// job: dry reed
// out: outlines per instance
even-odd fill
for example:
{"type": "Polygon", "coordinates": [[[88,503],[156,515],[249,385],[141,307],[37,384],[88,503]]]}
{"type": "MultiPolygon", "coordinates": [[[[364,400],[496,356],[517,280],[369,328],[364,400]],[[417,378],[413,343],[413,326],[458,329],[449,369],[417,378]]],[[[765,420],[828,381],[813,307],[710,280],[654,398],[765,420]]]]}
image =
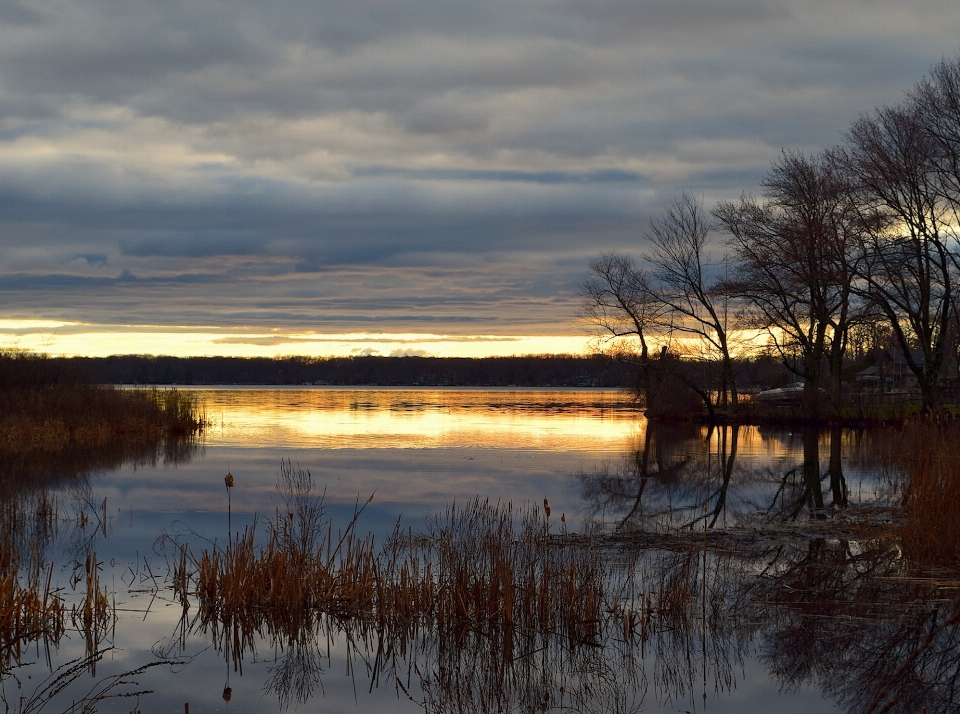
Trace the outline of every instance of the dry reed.
{"type": "MultiPolygon", "coordinates": [[[[392,672],[398,689],[406,691],[397,657],[439,663],[435,673],[420,672],[426,710],[500,711],[520,703],[525,710],[577,705],[604,691],[627,710],[635,707],[620,699],[628,691],[641,701],[644,683],[636,679],[632,663],[653,638],[657,651],[690,647],[691,623],[709,617],[713,628],[726,625],[719,613],[725,590],[712,580],[709,600],[703,596],[705,572],[699,567],[706,555],[695,549],[669,555],[671,567],[655,567],[656,577],[643,576],[635,561],[600,556],[600,542],[551,531],[545,508],[521,508],[478,500],[450,507],[424,534],[396,531],[381,550],[370,536],[359,537],[356,526],[361,507],[344,532],[336,532],[323,513],[322,498],[312,497],[310,474],[285,462],[280,479],[284,502],[272,521],[254,523],[224,548],[210,547],[196,554],[179,544],[174,561],[174,590],[184,608],[184,630],[208,632],[235,669],[264,637],[282,652],[268,688],[279,693],[282,703],[309,697],[319,672],[316,638],[345,632],[347,643],[364,643],[371,678],[392,672]],[[263,544],[257,545],[257,530],[267,530],[263,544]]],[[[717,646],[712,652],[725,683],[736,656],[717,646]]],[[[679,682],[691,674],[685,670],[661,675],[664,679],[679,682]]]]}
{"type": "Polygon", "coordinates": [[[81,601],[71,607],[71,619],[75,627],[84,636],[87,657],[92,657],[100,648],[100,644],[115,621],[115,614],[111,604],[108,592],[100,584],[99,573],[101,566],[95,553],[89,552],[85,556],[83,566],[83,576],[84,592],[81,601]]]}
{"type": "Polygon", "coordinates": [[[257,524],[249,527],[224,550],[213,547],[195,555],[182,546],[174,575],[175,589],[182,603],[193,595],[199,603],[198,625],[205,628],[230,630],[236,645],[242,645],[263,628],[291,642],[323,616],[341,622],[365,622],[401,640],[423,628],[503,638],[503,647],[513,649],[512,638],[518,633],[546,632],[562,636],[570,647],[598,645],[600,625],[611,609],[604,599],[602,561],[581,545],[558,543],[549,535],[544,517],[533,509],[516,513],[510,505],[498,507],[479,501],[451,509],[426,538],[396,533],[386,548],[377,553],[373,537],[356,535],[358,511],[344,533],[334,533],[331,523],[323,521],[322,500],[309,499],[309,474],[285,465],[281,478],[292,487],[284,508],[268,526],[269,535],[264,546],[256,547],[257,524]]]}
{"type": "Polygon", "coordinates": [[[118,441],[143,442],[165,437],[185,437],[203,430],[205,423],[201,408],[193,394],[172,390],[121,389],[113,387],[85,384],[67,374],[59,372],[43,355],[0,350],[0,453],[6,457],[63,451],[73,448],[94,448],[118,441]]]}
{"type": "Polygon", "coordinates": [[[927,418],[909,423],[901,434],[898,461],[908,476],[903,495],[903,504],[906,518],[902,530],[903,547],[908,556],[921,561],[960,568],[960,426],[957,422],[927,418]]]}
{"type": "Polygon", "coordinates": [[[954,421],[934,418],[923,418],[908,422],[901,432],[891,431],[886,445],[885,462],[902,480],[903,521],[900,534],[904,552],[914,565],[960,567],[960,425],[954,421]]]}
{"type": "Polygon", "coordinates": [[[4,673],[12,666],[19,665],[25,648],[32,643],[41,641],[49,645],[57,645],[65,630],[65,605],[58,591],[52,587],[53,565],[43,559],[42,550],[56,524],[55,508],[45,496],[26,504],[16,500],[3,503],[0,512],[0,672],[4,673]]]}
{"type": "Polygon", "coordinates": [[[781,680],[797,685],[821,676],[826,688],[866,702],[881,685],[913,693],[903,702],[937,701],[939,684],[921,681],[914,671],[936,671],[939,682],[960,683],[950,658],[959,631],[956,618],[937,620],[950,589],[904,579],[907,568],[894,539],[874,537],[849,542],[846,536],[799,537],[792,547],[762,536],[739,544],[689,532],[682,539],[645,543],[567,534],[539,508],[519,508],[477,500],[451,507],[422,534],[396,531],[382,549],[357,533],[356,516],[343,532],[336,532],[324,515],[322,497],[313,497],[310,474],[285,463],[280,478],[284,502],[273,519],[249,527],[225,549],[209,548],[196,555],[185,545],[177,550],[174,587],[184,606],[184,631],[211,631],[217,645],[236,668],[265,641],[278,652],[266,689],[279,695],[282,704],[307,701],[321,680],[331,641],[342,641],[374,683],[391,678],[401,695],[412,697],[427,711],[639,711],[650,683],[660,699],[693,702],[710,688],[717,692],[733,689],[747,653],[770,628],[776,638],[764,645],[781,680]],[[830,656],[831,647],[844,650],[841,668],[830,656]],[[258,546],[256,531],[267,531],[258,546]]]}

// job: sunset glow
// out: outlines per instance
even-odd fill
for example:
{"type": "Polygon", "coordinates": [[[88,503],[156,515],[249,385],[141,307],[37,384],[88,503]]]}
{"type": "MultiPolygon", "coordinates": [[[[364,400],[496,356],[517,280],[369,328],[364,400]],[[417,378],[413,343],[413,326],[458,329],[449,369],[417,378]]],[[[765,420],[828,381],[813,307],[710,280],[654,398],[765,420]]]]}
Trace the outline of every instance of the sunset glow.
{"type": "Polygon", "coordinates": [[[128,326],[108,328],[104,326],[51,321],[0,320],[0,348],[17,348],[59,356],[80,356],[99,357],[123,354],[186,356],[275,357],[298,355],[313,357],[335,357],[368,355],[393,356],[470,357],[510,356],[538,354],[585,354],[588,350],[590,340],[584,335],[480,335],[472,336],[412,333],[351,333],[331,334],[208,328],[128,326]]]}

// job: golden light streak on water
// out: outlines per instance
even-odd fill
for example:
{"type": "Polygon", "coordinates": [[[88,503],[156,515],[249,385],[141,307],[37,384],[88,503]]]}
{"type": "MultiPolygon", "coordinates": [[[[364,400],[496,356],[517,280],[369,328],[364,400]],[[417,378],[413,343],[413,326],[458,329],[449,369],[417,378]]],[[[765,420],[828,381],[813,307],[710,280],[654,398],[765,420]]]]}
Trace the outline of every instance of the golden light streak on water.
{"type": "Polygon", "coordinates": [[[548,391],[544,390],[507,391],[443,389],[430,390],[309,388],[305,389],[205,389],[201,391],[210,423],[206,438],[209,445],[262,447],[265,443],[281,448],[376,449],[464,447],[523,449],[562,451],[602,451],[622,453],[635,445],[642,420],[628,395],[615,391],[585,390],[548,391]]]}

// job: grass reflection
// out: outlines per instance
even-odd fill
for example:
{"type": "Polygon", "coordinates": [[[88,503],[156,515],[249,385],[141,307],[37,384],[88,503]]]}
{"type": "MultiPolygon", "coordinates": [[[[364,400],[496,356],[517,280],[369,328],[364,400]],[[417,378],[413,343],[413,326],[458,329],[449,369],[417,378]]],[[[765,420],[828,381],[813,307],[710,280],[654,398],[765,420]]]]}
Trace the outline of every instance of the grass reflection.
{"type": "Polygon", "coordinates": [[[94,713],[103,702],[114,699],[128,701],[151,692],[140,689],[137,678],[156,667],[183,664],[169,660],[157,660],[115,673],[98,674],[98,665],[117,648],[111,643],[117,618],[116,594],[109,592],[101,577],[103,564],[92,549],[93,535],[79,535],[88,530],[106,532],[106,520],[99,520],[95,526],[85,504],[77,502],[67,505],[51,496],[46,487],[6,495],[0,506],[0,700],[8,713],[31,714],[45,710],[79,714],[94,713]],[[69,524],[70,542],[86,544],[80,559],[72,561],[69,592],[54,582],[54,563],[46,558],[46,549],[59,537],[62,524],[69,524]],[[64,662],[55,658],[58,648],[74,634],[84,643],[83,655],[64,662]],[[38,670],[31,659],[43,656],[45,667],[38,670]]]}

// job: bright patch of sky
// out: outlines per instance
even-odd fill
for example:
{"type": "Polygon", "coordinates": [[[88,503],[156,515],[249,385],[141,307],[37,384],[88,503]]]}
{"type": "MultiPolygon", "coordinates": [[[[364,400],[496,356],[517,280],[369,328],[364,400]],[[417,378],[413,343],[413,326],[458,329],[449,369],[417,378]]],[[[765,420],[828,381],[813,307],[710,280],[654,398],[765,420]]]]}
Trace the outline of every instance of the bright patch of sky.
{"type": "Polygon", "coordinates": [[[250,329],[163,327],[135,325],[110,326],[75,323],[57,323],[23,326],[23,321],[0,321],[0,349],[26,350],[58,356],[77,356],[100,357],[121,354],[158,354],[181,357],[211,355],[234,357],[336,356],[406,356],[463,357],[508,356],[539,354],[581,354],[588,350],[588,339],[579,334],[555,336],[519,335],[464,335],[369,333],[325,333],[257,332],[250,329]]]}

